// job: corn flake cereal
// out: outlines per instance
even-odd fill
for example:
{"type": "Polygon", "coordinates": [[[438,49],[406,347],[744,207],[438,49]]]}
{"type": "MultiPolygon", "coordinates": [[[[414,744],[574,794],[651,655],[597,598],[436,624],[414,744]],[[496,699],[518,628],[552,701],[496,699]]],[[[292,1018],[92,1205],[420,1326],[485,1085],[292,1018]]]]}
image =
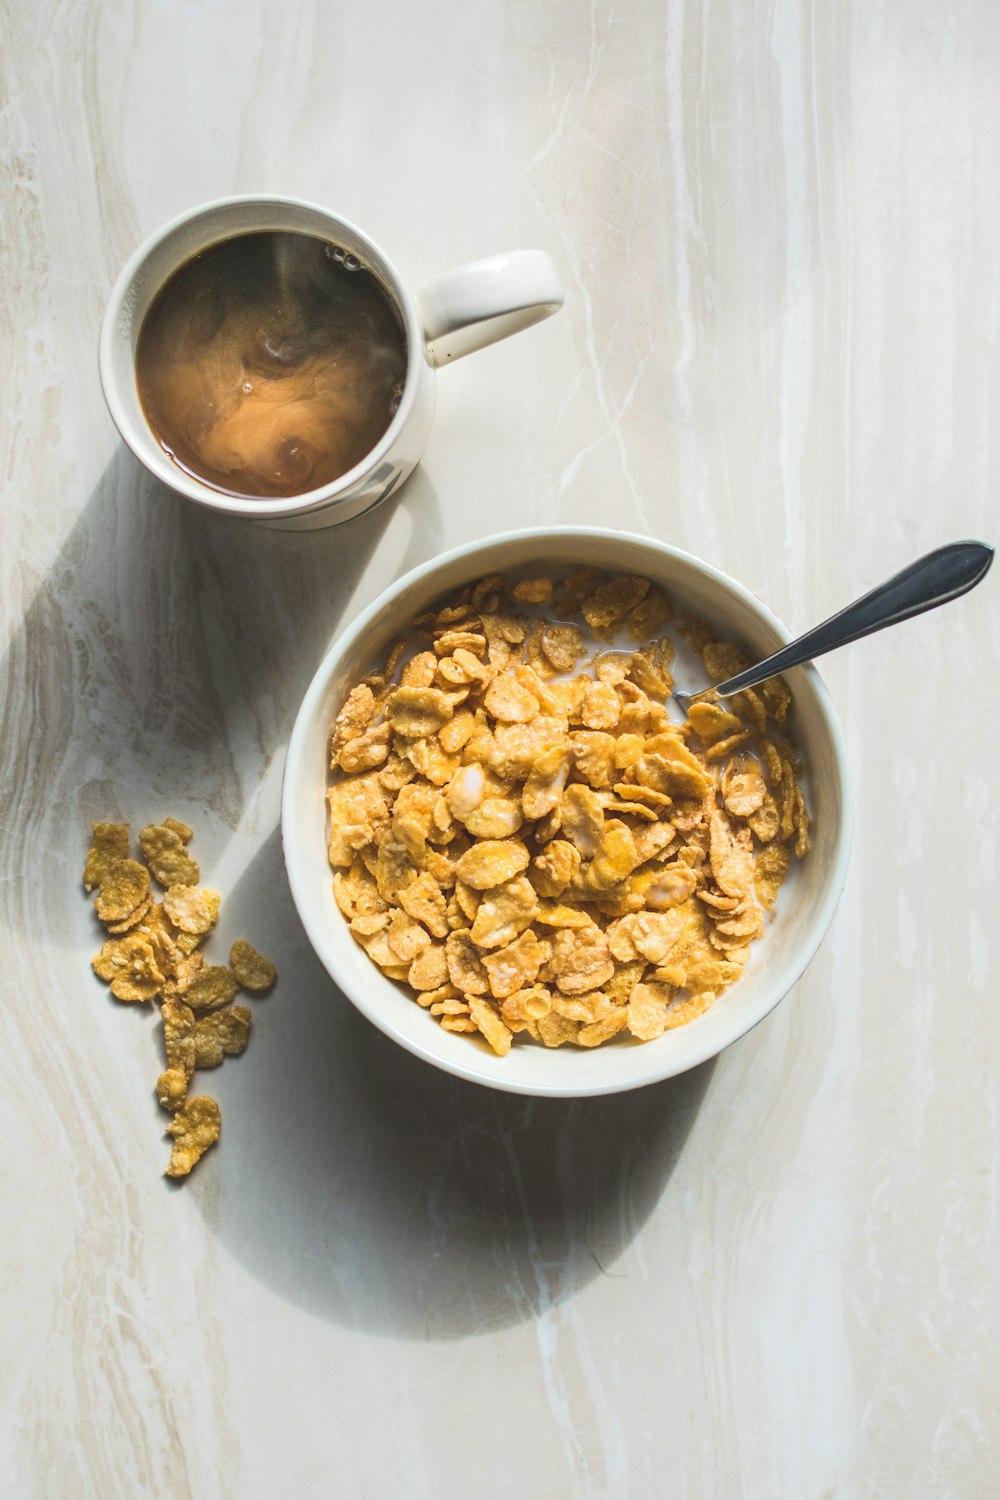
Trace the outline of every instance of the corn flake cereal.
{"type": "Polygon", "coordinates": [[[195,976],[184,992],[185,1002],[195,1011],[218,1009],[232,1002],[235,997],[237,986],[235,978],[228,967],[220,965],[205,965],[195,976]]]}
{"type": "Polygon", "coordinates": [[[171,1071],[181,1071],[188,1080],[196,1069],[197,1050],[194,1039],[197,1022],[193,1011],[181,1001],[166,1001],[161,1009],[161,1013],[167,1069],[171,1071]]]}
{"type": "Polygon", "coordinates": [[[221,1064],[225,1056],[235,1056],[241,1054],[247,1047],[252,1017],[250,1009],[240,1005],[233,1005],[200,1018],[196,1021],[194,1035],[197,1069],[213,1068],[221,1064]]]}
{"type": "Polygon", "coordinates": [[[551,602],[554,594],[554,587],[551,579],[543,577],[535,579],[519,581],[513,585],[512,592],[513,597],[519,604],[538,604],[551,602]]]}
{"type": "Polygon", "coordinates": [[[503,1056],[509,1051],[512,1039],[512,1033],[498,1015],[495,1008],[484,998],[474,996],[469,999],[469,1015],[475,1026],[498,1056],[503,1056]]]}
{"type": "Polygon", "coordinates": [[[147,894],[137,907],[127,916],[118,921],[107,921],[105,924],[109,933],[114,936],[121,935],[134,929],[144,922],[152,909],[153,903],[151,894],[147,894]]]}
{"type": "Polygon", "coordinates": [[[527,876],[519,876],[485,893],[477,908],[471,931],[472,941],[481,951],[509,945],[531,923],[538,911],[538,897],[527,876]]]}
{"type": "MultiPolygon", "coordinates": [[[[331,729],[330,847],[336,902],[356,939],[387,977],[399,981],[446,1031],[480,1035],[498,1056],[516,1043],[593,1048],[622,1035],[645,1042],[698,1018],[739,975],[761,937],[792,859],[809,852],[809,816],[788,731],[792,697],[781,680],[721,703],[702,697],[682,720],[672,699],[677,636],[702,658],[706,675],[718,682],[748,664],[744,649],[678,609],[666,593],[644,578],[579,567],[562,579],[485,577],[414,623],[413,640],[395,643],[383,668],[352,689],[331,729]]],[[[196,1008],[226,1015],[231,977],[206,967],[188,978],[184,997],[196,1008]]],[[[195,933],[178,929],[177,945],[195,933]]]]}
{"type": "Polygon", "coordinates": [[[188,1100],[177,1112],[167,1127],[167,1132],[174,1140],[166,1175],[172,1177],[187,1176],[207,1150],[218,1141],[221,1133],[221,1114],[217,1101],[207,1096],[199,1096],[188,1100]]]}
{"type": "Polygon", "coordinates": [[[156,1092],[158,1102],[163,1109],[172,1113],[181,1108],[187,1098],[189,1075],[181,1069],[173,1068],[162,1072],[157,1079],[156,1092]]]}
{"type": "Polygon", "coordinates": [[[104,877],[113,865],[127,858],[128,846],[128,830],[126,825],[110,823],[96,822],[92,824],[92,844],[87,856],[83,877],[83,884],[86,891],[90,892],[100,885],[104,877]]]}
{"type": "Polygon", "coordinates": [[[110,985],[112,994],[119,1000],[131,1002],[149,1000],[158,994],[164,982],[164,976],[158,969],[151,944],[140,936],[132,934],[105,942],[100,953],[91,963],[98,976],[110,985]]]}
{"type": "Polygon", "coordinates": [[[488,974],[491,994],[497,999],[504,999],[518,991],[530,987],[536,979],[542,966],[548,961],[552,953],[552,946],[546,941],[537,939],[529,927],[506,947],[482,954],[482,963],[488,974]]]}
{"type": "Polygon", "coordinates": [[[461,856],[455,866],[455,873],[465,884],[476,890],[492,889],[512,879],[527,867],[530,861],[529,852],[523,843],[515,839],[505,840],[485,839],[476,843],[461,856]]]}
{"type": "Polygon", "coordinates": [[[100,882],[94,904],[98,917],[106,923],[116,923],[128,919],[143,902],[149,893],[149,873],[146,867],[136,861],[125,859],[115,862],[107,867],[100,882]]]}
{"type": "Polygon", "coordinates": [[[246,940],[238,940],[232,944],[230,952],[230,966],[234,977],[239,987],[251,993],[262,993],[271,989],[276,982],[277,972],[274,964],[259,953],[246,940]]]}
{"type": "MultiPolygon", "coordinates": [[[[185,849],[194,831],[182,820],[167,818],[143,829],[138,842],[148,865],[127,858],[128,832],[126,825],[95,822],[83,877],[86,890],[98,888],[94,906],[109,935],[91,964],[117,999],[128,1002],[159,1000],[165,1064],[154,1089],[160,1106],[175,1117],[167,1128],[175,1140],[167,1175],[184,1176],[220,1136],[219,1104],[208,1097],[188,1099],[190,1081],[197,1068],[211,1068],[246,1049],[252,1017],[248,1007],[231,1004],[238,985],[255,994],[271,989],[277,977],[274,965],[244,940],[236,940],[230,951],[231,968],[207,964],[198,948],[218,922],[220,894],[198,886],[199,866],[185,849]],[[154,901],[150,888],[150,872],[166,888],[162,901],[154,901]]],[[[348,919],[375,934],[392,923],[408,925],[403,941],[414,950],[432,942],[417,921],[401,910],[389,914],[364,861],[353,854],[347,873],[334,877],[338,903],[348,919]]],[[[367,765],[370,755],[345,751],[370,737],[388,745],[389,728],[367,728],[379,705],[369,685],[352,693],[348,711],[339,718],[330,744],[342,742],[333,763],[367,765]]],[[[436,879],[442,869],[429,857],[429,871],[418,910],[432,917],[440,935],[447,931],[444,899],[436,879]]],[[[357,842],[364,847],[372,817],[388,813],[390,796],[375,797],[368,786],[346,810],[360,812],[366,823],[357,842]]],[[[448,977],[443,943],[437,943],[437,966],[426,964],[424,977],[442,986],[448,977]]],[[[404,980],[414,966],[387,966],[390,976],[404,980]]]]}
{"type": "Polygon", "coordinates": [[[139,834],[139,842],[151,873],[162,887],[186,884],[195,885],[200,878],[200,869],[197,861],[188,853],[176,823],[171,824],[165,823],[158,825],[147,825],[139,834]]]}
{"type": "Polygon", "coordinates": [[[195,886],[182,885],[168,887],[163,898],[163,908],[170,920],[180,931],[188,934],[202,936],[208,933],[217,923],[221,898],[217,891],[195,886]]]}

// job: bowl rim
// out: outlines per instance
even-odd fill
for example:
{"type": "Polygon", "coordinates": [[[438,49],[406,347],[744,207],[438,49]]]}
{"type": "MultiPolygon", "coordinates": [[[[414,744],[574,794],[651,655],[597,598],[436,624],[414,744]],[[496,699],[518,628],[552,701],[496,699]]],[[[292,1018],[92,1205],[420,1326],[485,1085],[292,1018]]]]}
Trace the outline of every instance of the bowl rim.
{"type": "MultiPolygon", "coordinates": [[[[338,663],[377,618],[399,595],[442,569],[504,544],[531,542],[559,544],[560,539],[627,542],[689,566],[738,598],[785,643],[793,638],[785,625],[757,595],[726,573],[688,551],[638,533],[602,527],[563,525],[511,529],[461,544],[410,569],[381,591],[344,630],[338,632],[323,656],[302,699],[286,749],[281,796],[281,837],[283,858],[293,901],[312,948],[339,991],[377,1028],[413,1055],[465,1081],[525,1096],[565,1098],[596,1097],[646,1087],[699,1066],[748,1034],[788,996],[812,961],[831,924],[845,884],[853,837],[854,805],[845,740],[829,691],[811,662],[797,669],[808,677],[832,750],[839,783],[841,813],[830,868],[821,899],[809,914],[805,937],[788,978],[748,1024],[738,1023],[725,1041],[712,1038],[680,1060],[663,1049],[661,1064],[637,1080],[585,1081],[573,1086],[526,1083],[501,1076],[487,1077],[471,1061],[444,1059],[434,1048],[399,1033],[375,998],[354,988],[349,977],[334,971],[326,957],[323,936],[310,916],[310,889],[295,857],[296,841],[301,837],[294,818],[302,778],[309,773],[305,754],[312,721],[338,663]]],[[[651,1064],[657,1060],[651,1047],[651,1064]]]]}

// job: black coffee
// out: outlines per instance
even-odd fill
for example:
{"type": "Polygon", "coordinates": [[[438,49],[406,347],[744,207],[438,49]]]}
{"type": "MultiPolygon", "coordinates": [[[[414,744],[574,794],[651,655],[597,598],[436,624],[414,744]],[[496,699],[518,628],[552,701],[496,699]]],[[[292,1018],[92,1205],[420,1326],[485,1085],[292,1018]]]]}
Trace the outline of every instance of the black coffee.
{"type": "Polygon", "coordinates": [[[259,232],[223,241],[196,256],[169,279],[152,303],[140,330],[136,358],[138,392],[147,420],[164,451],[184,470],[210,487],[236,496],[291,497],[334,481],[365,457],[386,431],[398,405],[406,372],[406,338],[398,311],[380,281],[352,255],[326,241],[301,233],[259,232]]]}

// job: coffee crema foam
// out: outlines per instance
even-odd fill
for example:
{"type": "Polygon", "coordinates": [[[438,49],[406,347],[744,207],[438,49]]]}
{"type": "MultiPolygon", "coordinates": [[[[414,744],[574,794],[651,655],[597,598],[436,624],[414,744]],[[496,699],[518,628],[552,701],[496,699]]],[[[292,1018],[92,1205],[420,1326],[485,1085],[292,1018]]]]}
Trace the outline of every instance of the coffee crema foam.
{"type": "Polygon", "coordinates": [[[331,483],[358,464],[383,437],[398,406],[406,374],[407,342],[399,313],[380,281],[349,252],[311,235],[292,232],[255,232],[217,243],[181,267],[158,292],[141,326],[136,355],[137,387],[146,418],[161,447],[179,467],[212,488],[234,496],[291,497],[331,483]]]}

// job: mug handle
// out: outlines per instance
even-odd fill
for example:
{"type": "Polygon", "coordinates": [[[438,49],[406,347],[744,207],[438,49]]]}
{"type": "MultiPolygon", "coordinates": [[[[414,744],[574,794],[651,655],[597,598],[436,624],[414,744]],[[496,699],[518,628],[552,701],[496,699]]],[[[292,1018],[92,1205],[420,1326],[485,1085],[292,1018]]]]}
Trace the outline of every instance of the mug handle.
{"type": "Polygon", "coordinates": [[[419,289],[416,297],[424,328],[428,361],[437,368],[542,321],[562,307],[565,292],[553,260],[542,250],[517,250],[463,265],[433,278],[419,289]]]}

